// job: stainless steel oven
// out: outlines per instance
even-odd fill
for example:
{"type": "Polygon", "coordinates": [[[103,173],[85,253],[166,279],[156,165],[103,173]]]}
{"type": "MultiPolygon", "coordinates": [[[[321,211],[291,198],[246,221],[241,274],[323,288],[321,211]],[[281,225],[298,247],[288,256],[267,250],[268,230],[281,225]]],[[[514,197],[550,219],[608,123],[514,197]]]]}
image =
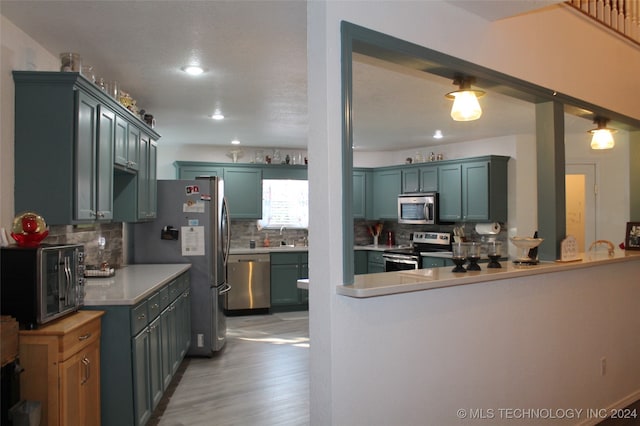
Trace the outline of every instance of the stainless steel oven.
{"type": "Polygon", "coordinates": [[[411,248],[405,253],[400,253],[396,251],[383,252],[382,256],[385,262],[385,272],[390,272],[404,270],[420,269],[421,265],[421,257],[419,254],[415,254],[411,248]]]}
{"type": "Polygon", "coordinates": [[[385,262],[385,272],[389,272],[422,268],[422,254],[432,252],[446,253],[451,251],[451,234],[444,232],[417,232],[413,234],[411,247],[407,248],[398,248],[385,250],[382,255],[385,262]]]}

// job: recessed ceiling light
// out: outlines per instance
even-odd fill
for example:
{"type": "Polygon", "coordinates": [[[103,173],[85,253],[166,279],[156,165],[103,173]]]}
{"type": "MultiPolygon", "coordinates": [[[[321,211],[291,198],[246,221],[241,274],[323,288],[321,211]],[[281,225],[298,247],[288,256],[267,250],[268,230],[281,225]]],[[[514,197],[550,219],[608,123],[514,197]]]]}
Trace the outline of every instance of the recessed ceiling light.
{"type": "Polygon", "coordinates": [[[439,129],[435,131],[433,137],[435,139],[441,139],[443,138],[443,134],[441,130],[439,130],[439,129]]]}
{"type": "Polygon", "coordinates": [[[239,145],[240,143],[240,141],[236,139],[235,139],[231,141],[231,144],[235,145],[239,145]]]}
{"type": "Polygon", "coordinates": [[[210,116],[210,117],[215,120],[220,120],[224,119],[224,115],[218,111],[217,111],[210,116]]]}
{"type": "Polygon", "coordinates": [[[188,66],[182,67],[183,71],[190,75],[195,76],[202,74],[205,70],[201,67],[196,65],[190,65],[188,66]]]}

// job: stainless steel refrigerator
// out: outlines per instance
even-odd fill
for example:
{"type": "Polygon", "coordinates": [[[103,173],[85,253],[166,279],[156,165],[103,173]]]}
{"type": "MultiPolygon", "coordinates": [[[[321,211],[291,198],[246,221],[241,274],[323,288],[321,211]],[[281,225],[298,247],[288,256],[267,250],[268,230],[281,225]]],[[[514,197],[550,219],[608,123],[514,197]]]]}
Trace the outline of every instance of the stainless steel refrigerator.
{"type": "Polygon", "coordinates": [[[218,177],[209,177],[192,180],[158,180],[157,185],[157,217],[153,222],[133,224],[132,238],[133,264],[174,263],[188,263],[193,264],[189,270],[191,294],[191,345],[187,355],[202,356],[209,356],[223,348],[226,338],[226,318],[224,312],[225,293],[230,290],[230,286],[226,281],[226,267],[229,251],[230,229],[228,210],[224,196],[224,181],[218,177]]]}

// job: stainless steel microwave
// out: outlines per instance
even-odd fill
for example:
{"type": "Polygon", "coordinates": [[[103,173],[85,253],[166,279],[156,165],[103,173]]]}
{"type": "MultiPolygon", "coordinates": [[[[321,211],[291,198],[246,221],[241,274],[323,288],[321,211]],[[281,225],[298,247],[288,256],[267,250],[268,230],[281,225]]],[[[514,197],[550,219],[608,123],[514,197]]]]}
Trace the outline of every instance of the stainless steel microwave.
{"type": "Polygon", "coordinates": [[[428,193],[418,193],[400,194],[398,197],[398,223],[407,224],[438,224],[438,195],[435,191],[428,193]]]}
{"type": "Polygon", "coordinates": [[[61,245],[48,245],[44,244],[37,247],[22,247],[14,246],[2,247],[0,257],[2,266],[0,274],[1,278],[0,291],[2,315],[10,315],[16,318],[22,329],[32,329],[78,310],[84,300],[84,246],[75,244],[61,245]]]}

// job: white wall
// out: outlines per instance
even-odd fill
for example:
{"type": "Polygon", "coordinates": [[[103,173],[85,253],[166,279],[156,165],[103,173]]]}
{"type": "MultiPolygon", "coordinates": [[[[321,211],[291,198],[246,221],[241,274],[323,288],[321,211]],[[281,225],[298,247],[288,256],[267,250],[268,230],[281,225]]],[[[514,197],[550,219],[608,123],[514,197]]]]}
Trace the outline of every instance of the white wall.
{"type": "MultiPolygon", "coordinates": [[[[519,284],[503,282],[363,300],[336,296],[334,287],[342,284],[340,180],[335,166],[340,164],[341,123],[340,114],[340,20],[345,20],[443,52],[640,119],[640,108],[628,94],[639,91],[640,54],[636,48],[560,7],[490,23],[444,2],[363,2],[319,1],[309,3],[308,21],[309,71],[309,128],[311,216],[310,238],[315,242],[310,252],[311,421],[314,425],[401,424],[470,424],[456,419],[455,408],[510,405],[520,407],[578,403],[605,407],[640,395],[640,382],[636,363],[627,356],[640,357],[638,342],[620,338],[617,327],[623,327],[630,336],[638,335],[638,311],[627,298],[638,298],[638,283],[626,281],[612,290],[610,276],[637,273],[618,266],[570,274],[563,277],[530,278],[519,284]],[[599,373],[600,356],[615,357],[620,371],[602,382],[590,375],[599,373]],[[602,51],[615,82],[598,85],[602,71],[592,66],[593,53],[602,51]],[[613,313],[617,302],[623,306],[621,314],[613,313]],[[597,346],[604,338],[611,346],[597,346]]],[[[535,170],[530,141],[518,137],[513,148],[518,162],[517,171],[510,169],[510,185],[520,186],[534,175],[521,173],[522,169],[535,170]]],[[[526,193],[519,192],[514,203],[524,208],[526,193]]],[[[520,220],[535,225],[535,212],[520,220]]]]}
{"type": "MultiPolygon", "coordinates": [[[[0,203],[0,227],[10,229],[14,216],[14,94],[14,85],[11,70],[29,70],[52,71],[59,70],[59,60],[3,16],[0,14],[0,39],[1,43],[0,64],[0,203]]],[[[34,112],[34,121],[38,115],[34,112]]]]}

